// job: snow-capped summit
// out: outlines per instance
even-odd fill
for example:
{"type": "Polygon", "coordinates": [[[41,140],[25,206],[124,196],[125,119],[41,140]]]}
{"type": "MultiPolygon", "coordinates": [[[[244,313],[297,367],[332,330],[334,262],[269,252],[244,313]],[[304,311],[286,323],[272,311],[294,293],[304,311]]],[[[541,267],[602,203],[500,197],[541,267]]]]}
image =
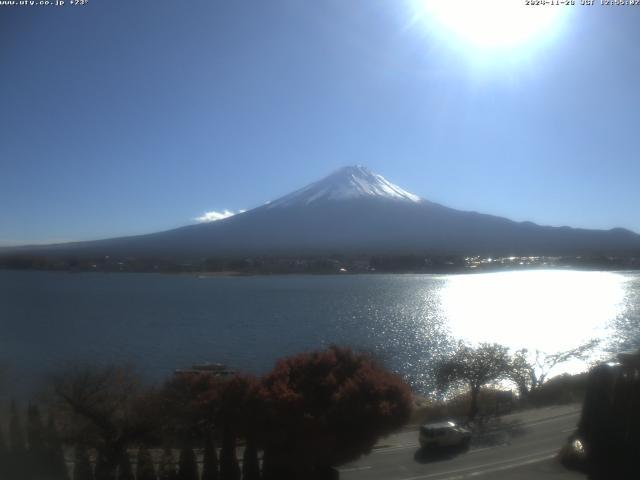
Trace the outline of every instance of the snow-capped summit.
{"type": "Polygon", "coordinates": [[[421,202],[420,197],[409,192],[390,182],[380,175],[374,173],[361,165],[344,167],[324,178],[292,193],[270,203],[269,208],[285,206],[297,206],[308,205],[321,201],[349,200],[354,199],[371,198],[384,199],[417,203],[421,202]]]}

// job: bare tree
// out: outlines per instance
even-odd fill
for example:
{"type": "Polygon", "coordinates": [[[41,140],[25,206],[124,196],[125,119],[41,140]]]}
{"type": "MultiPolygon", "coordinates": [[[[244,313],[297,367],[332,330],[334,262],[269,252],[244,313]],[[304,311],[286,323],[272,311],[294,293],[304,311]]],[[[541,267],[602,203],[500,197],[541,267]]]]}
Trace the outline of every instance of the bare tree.
{"type": "Polygon", "coordinates": [[[101,462],[101,468],[113,479],[117,466],[121,461],[128,445],[148,432],[153,428],[153,409],[137,375],[130,367],[110,367],[88,367],[59,375],[54,378],[54,391],[63,422],[64,432],[67,439],[97,449],[101,462]]]}
{"type": "Polygon", "coordinates": [[[518,350],[513,356],[511,360],[511,368],[508,375],[511,380],[515,383],[522,397],[526,397],[530,392],[538,389],[545,383],[552,370],[559,365],[571,360],[587,360],[590,356],[595,348],[601,343],[599,339],[593,339],[574,348],[550,354],[537,350],[534,357],[530,356],[527,349],[518,350]]]}
{"type": "Polygon", "coordinates": [[[527,349],[521,349],[515,352],[511,360],[510,370],[508,374],[509,379],[515,384],[518,389],[521,398],[525,398],[528,397],[533,385],[537,385],[538,380],[535,371],[535,366],[531,363],[527,349]]]}
{"type": "Polygon", "coordinates": [[[439,387],[444,390],[454,387],[465,387],[469,389],[470,401],[469,420],[474,419],[478,411],[478,398],[480,390],[483,386],[507,376],[511,369],[511,365],[508,348],[498,344],[482,343],[476,347],[460,342],[457,349],[450,358],[440,363],[436,368],[436,379],[439,387]]]}

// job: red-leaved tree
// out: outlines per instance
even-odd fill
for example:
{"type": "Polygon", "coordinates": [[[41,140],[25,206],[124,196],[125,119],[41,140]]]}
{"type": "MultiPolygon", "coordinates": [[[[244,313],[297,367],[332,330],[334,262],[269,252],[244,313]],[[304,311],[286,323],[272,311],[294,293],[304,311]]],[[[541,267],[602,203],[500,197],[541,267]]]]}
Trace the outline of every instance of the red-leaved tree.
{"type": "Polygon", "coordinates": [[[410,417],[412,402],[410,389],[399,376],[389,372],[368,356],[348,349],[333,346],[326,350],[302,354],[279,361],[272,372],[265,377],[260,395],[266,409],[267,421],[262,442],[265,449],[264,477],[325,479],[333,467],[355,459],[371,450],[379,438],[400,428],[410,417]]]}
{"type": "Polygon", "coordinates": [[[159,393],[162,409],[161,420],[165,436],[178,439],[181,446],[200,440],[211,434],[217,414],[219,405],[219,389],[220,381],[217,377],[204,373],[195,373],[176,376],[167,381],[159,393]]]}

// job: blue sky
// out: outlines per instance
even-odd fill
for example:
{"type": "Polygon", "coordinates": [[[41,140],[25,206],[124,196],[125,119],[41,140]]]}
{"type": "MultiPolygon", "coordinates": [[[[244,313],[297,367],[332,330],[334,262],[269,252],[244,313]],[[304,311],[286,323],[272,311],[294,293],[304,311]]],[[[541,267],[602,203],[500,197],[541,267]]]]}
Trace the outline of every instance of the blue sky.
{"type": "Polygon", "coordinates": [[[640,162],[637,157],[640,135],[640,55],[640,7],[572,7],[558,27],[511,48],[479,49],[436,27],[428,14],[416,20],[414,0],[251,1],[237,2],[202,0],[183,2],[92,0],[84,7],[0,7],[0,245],[99,238],[156,231],[192,223],[205,212],[253,208],[349,164],[363,164],[413,193],[445,205],[547,224],[602,228],[621,226],[640,232],[640,162]]]}

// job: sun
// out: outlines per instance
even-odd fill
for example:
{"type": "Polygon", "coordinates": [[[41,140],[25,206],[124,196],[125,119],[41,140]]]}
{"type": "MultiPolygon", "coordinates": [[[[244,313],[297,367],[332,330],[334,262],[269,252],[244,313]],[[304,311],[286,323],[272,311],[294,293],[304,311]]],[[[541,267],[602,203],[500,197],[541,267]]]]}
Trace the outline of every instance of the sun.
{"type": "Polygon", "coordinates": [[[411,0],[415,13],[415,18],[426,21],[430,27],[450,34],[472,47],[484,49],[513,47],[538,38],[544,41],[545,35],[554,33],[570,8],[560,5],[528,5],[522,0],[411,0]]]}

